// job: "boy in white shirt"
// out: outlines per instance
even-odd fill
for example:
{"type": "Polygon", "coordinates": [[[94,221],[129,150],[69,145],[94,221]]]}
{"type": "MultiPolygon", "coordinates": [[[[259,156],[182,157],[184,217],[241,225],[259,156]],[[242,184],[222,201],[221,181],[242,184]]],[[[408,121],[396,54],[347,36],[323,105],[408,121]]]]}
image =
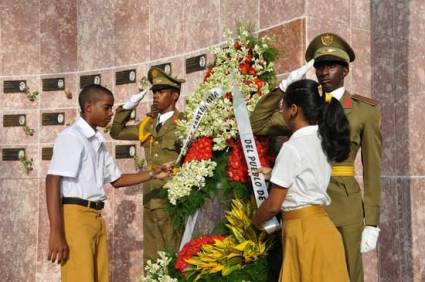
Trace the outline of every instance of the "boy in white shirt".
{"type": "Polygon", "coordinates": [[[301,80],[290,84],[283,98],[283,118],[289,130],[293,133],[289,140],[282,146],[270,176],[270,169],[264,168],[260,170],[273,184],[269,196],[262,204],[256,212],[252,220],[253,224],[260,228],[264,222],[281,212],[283,216],[283,229],[282,236],[284,255],[279,281],[315,281],[319,282],[336,281],[349,281],[345,260],[344,250],[341,236],[327,214],[323,206],[330,204],[330,198],[326,191],[331,177],[331,162],[345,159],[349,153],[350,147],[350,130],[348,121],[339,102],[328,93],[324,94],[320,91],[319,84],[311,80],[301,80]]]}
{"type": "Polygon", "coordinates": [[[50,227],[48,260],[60,263],[62,281],[109,281],[107,240],[105,223],[100,213],[106,199],[106,194],[103,187],[105,183],[110,183],[116,188],[134,185],[154,178],[159,179],[166,178],[169,174],[169,165],[162,165],[154,171],[143,171],[133,174],[122,174],[106,149],[104,137],[97,131],[97,127],[105,127],[111,120],[113,114],[112,110],[114,99],[112,92],[106,88],[98,85],[91,85],[84,88],[79,94],[79,103],[81,110],[81,117],[69,127],[62,131],[56,139],[52,158],[46,179],[46,196],[50,227]]]}

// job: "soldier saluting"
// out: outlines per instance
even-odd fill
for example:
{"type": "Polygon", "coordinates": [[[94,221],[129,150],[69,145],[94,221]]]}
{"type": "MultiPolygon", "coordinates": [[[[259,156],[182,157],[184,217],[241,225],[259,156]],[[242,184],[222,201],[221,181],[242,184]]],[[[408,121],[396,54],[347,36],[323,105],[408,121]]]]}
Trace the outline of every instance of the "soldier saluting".
{"type": "Polygon", "coordinates": [[[354,52],[348,43],[336,34],[326,33],[319,35],[311,41],[307,49],[305,57],[309,63],[302,67],[290,73],[287,79],[282,81],[278,89],[262,98],[257,105],[251,117],[251,121],[254,133],[261,135],[287,135],[287,129],[282,117],[278,112],[280,101],[287,86],[303,77],[308,70],[314,65],[318,81],[325,91],[340,101],[350,125],[350,133],[351,145],[349,157],[342,162],[333,164],[331,180],[327,192],[331,199],[331,204],[325,208],[327,212],[342,236],[350,279],[354,282],[363,281],[362,253],[375,249],[380,229],[377,227],[379,223],[380,195],[381,137],[380,127],[381,117],[379,109],[375,100],[348,92],[344,86],[344,80],[349,72],[349,63],[355,60],[354,52]],[[360,148],[363,167],[364,197],[362,197],[359,185],[355,179],[354,161],[360,148]]]}
{"type": "MultiPolygon", "coordinates": [[[[132,111],[146,94],[147,90],[132,96],[128,102],[117,108],[114,118],[110,133],[112,138],[122,140],[139,140],[144,147],[145,157],[149,169],[154,168],[160,164],[176,160],[180,150],[175,132],[176,128],[176,120],[183,116],[176,108],[176,103],[180,94],[181,85],[185,80],[175,78],[167,74],[161,69],[153,66],[148,72],[148,79],[152,86],[150,89],[153,93],[153,105],[158,112],[152,113],[148,113],[138,125],[127,126],[132,111]]],[[[159,194],[161,187],[166,183],[162,180],[152,179],[144,184],[143,193],[144,215],[143,213],[144,265],[149,260],[155,260],[158,256],[157,252],[163,250],[168,250],[177,251],[181,236],[180,232],[175,229],[170,217],[164,209],[167,199],[160,196],[159,194]]]]}

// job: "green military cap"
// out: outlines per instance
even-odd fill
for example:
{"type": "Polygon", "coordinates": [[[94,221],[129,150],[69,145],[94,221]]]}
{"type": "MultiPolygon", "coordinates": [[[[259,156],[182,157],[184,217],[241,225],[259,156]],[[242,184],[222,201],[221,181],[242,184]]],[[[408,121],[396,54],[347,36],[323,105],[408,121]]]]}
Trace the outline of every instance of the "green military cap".
{"type": "Polygon", "coordinates": [[[181,86],[181,84],[185,82],[185,80],[183,79],[174,78],[166,73],[161,69],[157,67],[151,67],[149,71],[148,72],[148,79],[152,86],[150,90],[154,91],[166,89],[175,89],[180,90],[181,86]]]}
{"type": "Polygon", "coordinates": [[[347,63],[347,64],[355,60],[355,54],[350,45],[343,39],[339,36],[335,34],[331,33],[323,33],[314,38],[310,43],[307,48],[305,56],[306,60],[309,61],[312,59],[315,59],[315,63],[325,61],[339,61],[347,63]]]}

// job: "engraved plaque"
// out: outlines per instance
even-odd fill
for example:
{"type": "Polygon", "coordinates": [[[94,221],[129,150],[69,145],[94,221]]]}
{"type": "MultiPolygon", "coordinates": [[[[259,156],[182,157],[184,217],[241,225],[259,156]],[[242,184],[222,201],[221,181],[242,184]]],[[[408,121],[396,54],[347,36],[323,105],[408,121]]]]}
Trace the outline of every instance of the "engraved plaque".
{"type": "Polygon", "coordinates": [[[65,119],[65,113],[63,112],[59,113],[42,113],[42,124],[43,126],[56,125],[64,125],[65,119]]]}
{"type": "Polygon", "coordinates": [[[80,89],[81,89],[89,85],[96,84],[96,85],[100,85],[101,83],[101,75],[99,74],[96,74],[92,75],[85,75],[80,77],[80,89]]]}
{"type": "Polygon", "coordinates": [[[10,80],[8,81],[4,81],[3,90],[4,93],[21,93],[25,92],[25,88],[27,87],[26,80],[10,80]]]}
{"type": "Polygon", "coordinates": [[[198,71],[204,70],[206,69],[207,61],[206,63],[207,58],[205,54],[186,59],[186,73],[190,73],[198,71]]]}
{"type": "Polygon", "coordinates": [[[130,70],[128,70],[116,72],[115,77],[116,75],[116,85],[121,85],[125,84],[134,83],[136,82],[136,70],[134,69],[130,70]]]}
{"type": "Polygon", "coordinates": [[[42,160],[50,160],[52,159],[53,151],[53,147],[45,147],[43,148],[42,149],[42,160]]]}
{"type": "Polygon", "coordinates": [[[11,115],[4,115],[3,118],[3,127],[10,127],[25,126],[26,124],[26,115],[24,114],[13,114],[11,115]]]}
{"type": "Polygon", "coordinates": [[[116,145],[115,148],[115,158],[118,159],[129,159],[134,157],[136,153],[136,146],[134,145],[116,145]]]}
{"type": "Polygon", "coordinates": [[[42,87],[43,91],[60,91],[65,89],[65,78],[61,77],[63,78],[47,78],[42,80],[42,87]]]}
{"type": "Polygon", "coordinates": [[[161,64],[152,66],[152,67],[156,67],[162,69],[166,74],[171,75],[172,72],[171,63],[163,63],[165,64],[161,64]]]}
{"type": "Polygon", "coordinates": [[[23,148],[4,148],[6,149],[2,149],[2,160],[5,161],[17,161],[21,158],[25,156],[25,149],[23,148]]]}

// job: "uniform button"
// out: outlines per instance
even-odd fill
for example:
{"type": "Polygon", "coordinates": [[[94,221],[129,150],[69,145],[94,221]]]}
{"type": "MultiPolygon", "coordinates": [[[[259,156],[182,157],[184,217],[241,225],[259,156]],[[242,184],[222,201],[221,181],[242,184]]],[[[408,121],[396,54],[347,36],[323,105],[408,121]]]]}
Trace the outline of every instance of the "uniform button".
{"type": "Polygon", "coordinates": [[[158,154],[156,153],[155,152],[154,157],[158,157],[158,154]]]}

